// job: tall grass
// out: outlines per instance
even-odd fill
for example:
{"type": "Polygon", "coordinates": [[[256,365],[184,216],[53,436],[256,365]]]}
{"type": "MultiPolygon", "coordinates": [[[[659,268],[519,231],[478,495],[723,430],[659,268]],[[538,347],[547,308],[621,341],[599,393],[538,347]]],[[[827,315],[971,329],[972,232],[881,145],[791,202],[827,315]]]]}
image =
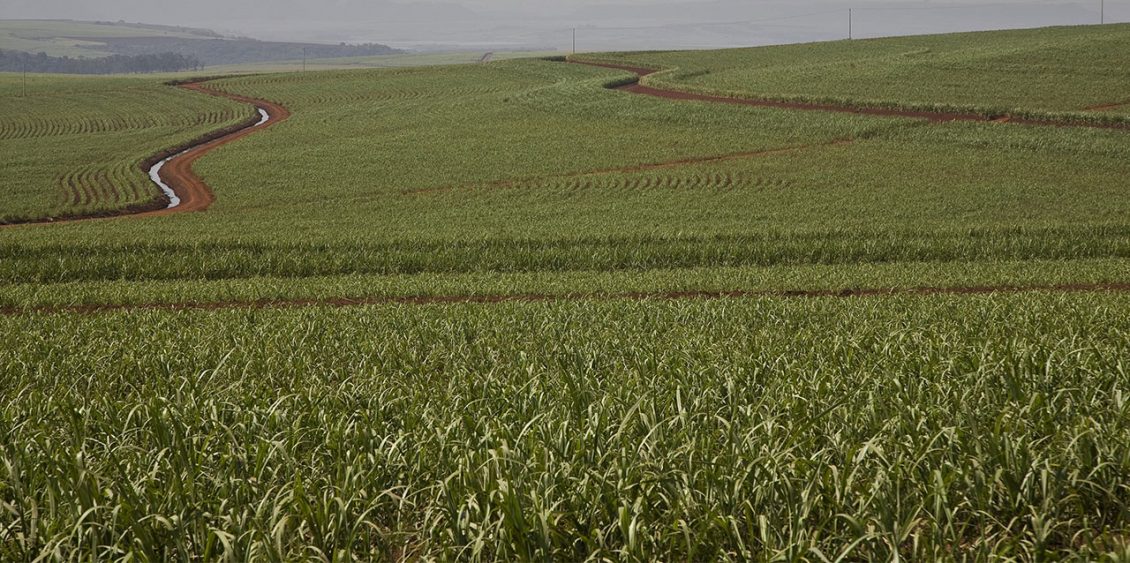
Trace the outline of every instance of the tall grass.
{"type": "Polygon", "coordinates": [[[762,266],[907,262],[945,262],[1047,260],[1130,257],[1127,227],[1113,226],[1074,228],[1021,228],[1005,231],[930,233],[866,232],[793,233],[663,237],[597,237],[577,239],[519,239],[447,241],[408,241],[378,244],[361,241],[334,244],[277,242],[273,244],[233,242],[199,243],[162,242],[104,243],[95,241],[64,245],[0,244],[1,283],[67,282],[74,281],[243,279],[261,276],[300,277],[346,274],[418,274],[422,273],[611,271],[722,266],[762,266]]]}
{"type": "Polygon", "coordinates": [[[0,419],[0,545],[5,557],[266,560],[371,558],[664,560],[1085,559],[1125,556],[1130,525],[1130,412],[1126,358],[1130,356],[1130,299],[1122,295],[962,297],[645,303],[621,302],[131,314],[4,317],[0,419]]]}

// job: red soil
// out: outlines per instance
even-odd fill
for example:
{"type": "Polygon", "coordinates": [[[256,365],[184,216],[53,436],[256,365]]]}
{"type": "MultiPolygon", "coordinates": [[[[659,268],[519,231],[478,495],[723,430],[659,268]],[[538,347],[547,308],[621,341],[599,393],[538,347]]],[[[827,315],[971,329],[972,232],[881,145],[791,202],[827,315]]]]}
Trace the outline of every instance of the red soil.
{"type": "MultiPolygon", "coordinates": [[[[184,212],[199,211],[207,209],[215,200],[213,192],[191,169],[193,164],[201,157],[217,148],[246,136],[257,130],[268,127],[289,118],[290,112],[282,105],[267,101],[213,90],[205,87],[202,82],[190,82],[179,86],[192,91],[226,98],[253,105],[266,111],[270,120],[260,127],[253,127],[254,121],[250,124],[194,145],[191,149],[167,162],[160,172],[161,179],[174,190],[181,201],[180,206],[138,214],[143,217],[158,216],[184,212]]],[[[256,115],[255,122],[260,119],[256,115]]]]}
{"type": "MultiPolygon", "coordinates": [[[[819,111],[878,116],[915,118],[935,122],[970,121],[1065,127],[1081,127],[1115,129],[1130,129],[1130,124],[1073,122],[1020,118],[1009,116],[989,116],[973,113],[916,111],[885,108],[874,108],[821,103],[793,102],[746,98],[735,98],[660,89],[642,85],[638,81],[617,87],[614,89],[633,93],[674,100],[704,101],[727,104],[795,110],[819,111]]],[[[577,61],[569,61],[577,64],[622,70],[637,74],[641,78],[658,72],[657,70],[614,64],[577,61]]],[[[1093,110],[1098,108],[1087,108],[1093,110]]]]}
{"type": "MultiPolygon", "coordinates": [[[[174,208],[167,208],[168,201],[164,194],[150,202],[106,212],[18,222],[0,226],[0,228],[29,225],[65,223],[126,217],[151,217],[205,210],[214,202],[215,197],[211,189],[192,170],[192,165],[203,156],[219,147],[287,119],[291,113],[283,106],[273,102],[212,90],[203,85],[206,80],[177,84],[182,88],[196,92],[222,97],[253,105],[268,112],[269,120],[261,126],[254,127],[261,117],[257,114],[254,118],[232,127],[221,129],[208,134],[183,146],[172,148],[151,157],[142,163],[142,170],[147,173],[154,164],[172,155],[181,153],[163,166],[159,175],[180,199],[180,205],[174,208]]],[[[92,202],[94,197],[89,186],[80,186],[92,202]]],[[[80,194],[76,191],[74,195],[77,204],[80,194]]]]}
{"type": "MultiPolygon", "coordinates": [[[[139,310],[214,310],[236,308],[280,308],[310,306],[343,307],[388,304],[427,304],[541,302],[604,299],[660,300],[768,297],[791,298],[835,298],[949,294],[964,295],[1049,291],[1075,293],[1084,292],[1130,292],[1130,283],[1103,283],[1032,286],[984,286],[941,288],[927,287],[896,289],[890,288],[872,288],[833,290],[792,290],[641,292],[554,295],[528,294],[489,296],[466,295],[301,299],[272,299],[252,301],[167,304],[163,303],[0,308],[0,314],[11,315],[34,313],[92,313],[139,310]]],[[[227,130],[218,131],[190,145],[190,149],[168,162],[162,170],[161,177],[181,199],[181,205],[172,209],[137,209],[120,211],[115,214],[146,217],[206,209],[215,199],[213,193],[191,169],[191,165],[202,156],[218,147],[247,135],[255,129],[252,122],[227,130]]],[[[920,118],[934,122],[955,121],[988,121],[986,117],[974,114],[921,112],[732,98],[661,90],[641,85],[637,82],[617,88],[633,93],[677,100],[691,100],[764,107],[920,118]]],[[[809,145],[787,148],[681,160],[567,174],[562,177],[615,172],[630,172],[791,152],[806,149],[809,145]]],[[[187,89],[256,105],[267,111],[271,119],[263,127],[285,120],[291,114],[285,107],[268,101],[215,91],[202,86],[201,81],[179,85],[187,89]]],[[[992,120],[1002,123],[1127,128],[1121,125],[1093,125],[1018,119],[1003,116],[992,120]]],[[[629,71],[641,76],[652,74],[653,70],[610,64],[580,63],[629,71]]],[[[173,149],[146,161],[145,170],[155,163],[184,149],[173,149]]],[[[491,185],[501,188],[514,184],[517,180],[506,180],[491,185]]],[[[850,143],[850,140],[838,140],[818,146],[850,143]]],[[[91,220],[100,217],[81,217],[63,221],[91,220]]],[[[407,193],[421,193],[455,188],[440,188],[407,193]]]]}

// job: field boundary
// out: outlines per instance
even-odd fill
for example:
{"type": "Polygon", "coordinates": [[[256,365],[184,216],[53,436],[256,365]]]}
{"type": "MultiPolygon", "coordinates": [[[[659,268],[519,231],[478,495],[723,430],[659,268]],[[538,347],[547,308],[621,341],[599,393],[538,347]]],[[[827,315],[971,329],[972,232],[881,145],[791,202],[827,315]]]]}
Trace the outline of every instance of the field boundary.
{"type": "Polygon", "coordinates": [[[637,75],[634,79],[610,82],[607,87],[611,89],[673,100],[700,101],[791,110],[817,111],[886,117],[900,117],[918,119],[939,123],[958,121],[1044,126],[1130,130],[1130,121],[1120,116],[1092,116],[1068,114],[1059,115],[1046,113],[971,109],[952,106],[925,106],[841,100],[816,100],[794,97],[759,97],[753,94],[737,92],[719,92],[674,86],[668,83],[658,84],[653,78],[679,71],[678,67],[657,69],[570,55],[564,59],[569,63],[625,71],[637,75]]]}
{"type": "Polygon", "coordinates": [[[268,299],[240,301],[169,303],[101,304],[61,306],[0,307],[0,315],[9,316],[32,314],[91,314],[136,311],[209,311],[243,309],[285,309],[311,307],[341,308],[386,305],[422,305],[532,303],[623,300],[636,301],[715,300],[761,298],[796,299],[830,298],[837,299],[912,296],[1019,294],[1041,292],[1068,293],[1130,293],[1130,283],[1076,283],[1072,284],[950,287],[864,288],[812,290],[736,290],[718,291],[696,290],[641,292],[617,292],[538,294],[531,293],[467,295],[416,295],[351,298],[326,298],[268,299]]]}
{"type": "Polygon", "coordinates": [[[161,169],[160,177],[171,189],[180,200],[179,206],[169,207],[170,199],[166,194],[161,192],[149,202],[136,204],[117,209],[91,212],[70,212],[54,217],[12,221],[0,224],[0,228],[80,222],[128,217],[151,217],[206,210],[215,200],[214,192],[192,170],[192,165],[201,157],[221,146],[241,138],[253,132],[286,120],[291,114],[284,105],[266,100],[233,94],[209,88],[203,85],[207,82],[228,77],[224,76],[209,77],[169,82],[168,86],[177,87],[198,93],[220,97],[251,105],[267,114],[266,122],[259,113],[233,125],[214,130],[188,142],[161,151],[142,160],[139,165],[141,171],[147,175],[151,168],[162,161],[168,160],[161,169]]]}

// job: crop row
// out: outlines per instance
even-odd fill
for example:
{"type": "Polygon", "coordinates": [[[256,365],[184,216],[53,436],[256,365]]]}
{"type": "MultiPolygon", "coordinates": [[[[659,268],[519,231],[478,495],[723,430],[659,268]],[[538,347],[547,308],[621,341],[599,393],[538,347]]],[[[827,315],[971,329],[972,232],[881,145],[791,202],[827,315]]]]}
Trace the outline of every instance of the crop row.
{"type": "Polygon", "coordinates": [[[348,111],[353,107],[382,107],[400,104],[426,104],[461,105],[466,98],[489,96],[513,91],[517,88],[533,86],[538,75],[529,76],[521,66],[503,64],[502,68],[484,67],[478,72],[468,72],[466,68],[450,67],[408,69],[328,71],[306,76],[292,74],[272,74],[233,78],[213,83],[210,87],[233,93],[252,91],[268,92],[279,90],[287,92],[287,106],[298,111],[309,109],[348,111]],[[333,84],[331,88],[323,87],[328,83],[333,84]]]}
{"type": "Polygon", "coordinates": [[[752,295],[836,295],[851,297],[873,290],[914,293],[923,288],[960,293],[962,289],[993,288],[1005,293],[1039,289],[1087,292],[1124,291],[1130,286],[1125,275],[1130,263],[1130,259],[988,261],[984,262],[918,262],[699,268],[601,271],[428,273],[391,275],[349,275],[294,278],[270,277],[141,281],[110,280],[82,282],[4,284],[0,289],[0,314],[17,314],[35,310],[54,311],[186,306],[204,308],[218,308],[312,306],[320,303],[353,306],[379,302],[506,300],[546,300],[613,299],[631,296],[642,299],[714,297],[738,293],[752,295]]]}
{"type": "Polygon", "coordinates": [[[86,166],[74,171],[69,172],[60,179],[61,193],[60,209],[71,208],[93,210],[101,207],[109,208],[148,201],[153,197],[153,188],[147,177],[137,174],[137,163],[121,162],[113,165],[101,164],[86,166]]]}
{"type": "Polygon", "coordinates": [[[213,131],[249,118],[254,109],[246,105],[176,89],[149,78],[63,77],[38,76],[29,81],[27,93],[13,86],[12,78],[0,79],[0,88],[7,96],[4,102],[12,109],[0,115],[0,146],[13,169],[6,176],[6,190],[0,194],[0,222],[90,214],[148,204],[161,194],[148,180],[147,173],[138,166],[148,157],[213,131]]]}
{"type": "MultiPolygon", "coordinates": [[[[1127,215],[1130,193],[1120,188],[1130,171],[1126,132],[964,123],[926,125],[919,121],[651,99],[601,87],[618,73],[584,66],[537,60],[407,71],[350,71],[232,78],[215,85],[241,94],[278,101],[296,110],[290,120],[219,150],[196,164],[219,198],[210,211],[167,221],[116,222],[0,232],[3,283],[135,280],[276,279],[363,274],[613,271],[738,266],[1021,260],[1117,259],[1127,256],[1127,215]],[[377,100],[382,90],[429,92],[416,100],[388,103],[377,100]],[[486,85],[500,91],[458,99],[443,94],[486,85]],[[341,101],[319,103],[328,91],[341,101]]],[[[52,153],[52,161],[112,162],[94,141],[53,153],[27,146],[21,160],[52,153]]],[[[35,172],[52,168],[28,165],[15,177],[30,185],[35,172]]],[[[46,179],[56,189],[63,173],[46,179]]]]}
{"type": "MultiPolygon", "coordinates": [[[[0,140],[73,135],[90,135],[160,127],[213,127],[227,123],[243,116],[245,112],[241,106],[233,104],[217,104],[206,98],[147,83],[143,88],[120,87],[112,81],[97,91],[80,90],[70,94],[65,91],[41,97],[29,95],[26,99],[16,99],[16,107],[0,116],[0,140]]],[[[96,86],[99,79],[89,78],[96,86]]]]}
{"type": "Polygon", "coordinates": [[[1046,295],[786,301],[766,299],[668,303],[618,302],[130,314],[30,316],[0,318],[0,368],[11,374],[0,388],[0,455],[0,552],[6,558],[263,559],[437,558],[466,560],[599,559],[635,560],[908,559],[1087,559],[1123,555],[1130,526],[1130,398],[1128,296],[1046,295]]]}
{"type": "Polygon", "coordinates": [[[16,115],[14,119],[0,120],[0,140],[60,136],[100,134],[135,129],[145,129],[157,126],[218,126],[232,120],[243,111],[233,108],[228,108],[191,115],[171,115],[164,113],[137,114],[136,107],[123,106],[124,113],[117,115],[66,116],[68,115],[16,115]]]}
{"type": "Polygon", "coordinates": [[[1122,227],[1089,227],[1085,228],[1036,228],[996,231],[906,233],[891,231],[766,232],[757,234],[605,237],[547,240],[499,239],[491,240],[324,243],[278,242],[267,244],[237,241],[213,242],[139,240],[121,244],[97,241],[42,245],[0,244],[0,258],[5,264],[0,283],[65,282],[69,281],[227,279],[266,276],[289,278],[352,274],[401,274],[489,272],[570,272],[582,270],[642,270],[717,266],[756,266],[906,262],[948,262],[1130,258],[1130,234],[1122,227]]]}
{"type": "Polygon", "coordinates": [[[934,111],[976,112],[989,116],[1007,114],[1017,116],[1087,122],[1127,122],[1123,117],[1084,111],[1091,106],[1121,101],[1129,84],[1118,70],[1123,60],[1116,54],[1130,46],[1130,27],[1125,24],[1099,27],[891,38],[847,44],[841,42],[709,52],[619,53],[596,56],[610,62],[667,70],[644,79],[644,83],[663,88],[725,96],[934,111]],[[1084,92],[1075,87],[1080,82],[1088,85],[1084,92]]]}

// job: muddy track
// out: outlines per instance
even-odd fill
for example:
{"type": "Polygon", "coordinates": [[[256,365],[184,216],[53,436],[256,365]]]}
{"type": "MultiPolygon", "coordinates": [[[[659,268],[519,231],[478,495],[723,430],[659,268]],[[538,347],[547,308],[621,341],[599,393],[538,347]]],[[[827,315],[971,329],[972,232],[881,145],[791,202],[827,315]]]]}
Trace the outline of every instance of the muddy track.
{"type": "Polygon", "coordinates": [[[662,89],[644,85],[638,80],[661,71],[659,70],[616,64],[592,62],[568,59],[569,63],[626,71],[636,74],[638,78],[633,82],[617,86],[611,89],[672,100],[703,101],[735,105],[809,111],[817,111],[886,117],[901,117],[919,119],[939,123],[959,121],[1064,127],[1073,127],[1130,130],[1130,123],[1095,123],[1038,119],[1007,116],[988,116],[976,113],[919,111],[821,103],[795,102],[750,98],[737,98],[662,89]]]}
{"type": "MultiPolygon", "coordinates": [[[[209,88],[203,85],[212,78],[171,84],[190,91],[224,98],[252,105],[258,109],[258,115],[235,125],[211,132],[184,145],[163,151],[144,160],[141,165],[142,171],[148,174],[162,190],[162,195],[150,201],[114,210],[0,224],[0,228],[23,226],[80,222],[128,217],[153,217],[206,210],[215,200],[214,192],[192,170],[193,164],[203,156],[219,147],[289,118],[291,112],[282,105],[265,100],[232,94],[209,88]]],[[[77,190],[74,195],[76,200],[81,197],[77,190]]],[[[81,189],[89,191],[89,187],[84,185],[81,189]]]]}
{"type": "Polygon", "coordinates": [[[629,300],[634,301],[710,300],[756,298],[802,299],[807,298],[871,298],[901,296],[976,295],[1011,294],[1039,292],[1074,293],[1130,293],[1130,283],[1103,283],[1099,284],[1067,284],[1024,286],[923,287],[901,288],[861,288],[834,290],[752,290],[592,293],[543,294],[397,296],[362,298],[269,299],[246,301],[85,305],[64,306],[12,307],[0,308],[0,315],[9,316],[32,314],[90,314],[135,311],[209,311],[233,309],[281,309],[307,307],[322,307],[339,308],[384,305],[424,305],[528,303],[629,300]]]}

